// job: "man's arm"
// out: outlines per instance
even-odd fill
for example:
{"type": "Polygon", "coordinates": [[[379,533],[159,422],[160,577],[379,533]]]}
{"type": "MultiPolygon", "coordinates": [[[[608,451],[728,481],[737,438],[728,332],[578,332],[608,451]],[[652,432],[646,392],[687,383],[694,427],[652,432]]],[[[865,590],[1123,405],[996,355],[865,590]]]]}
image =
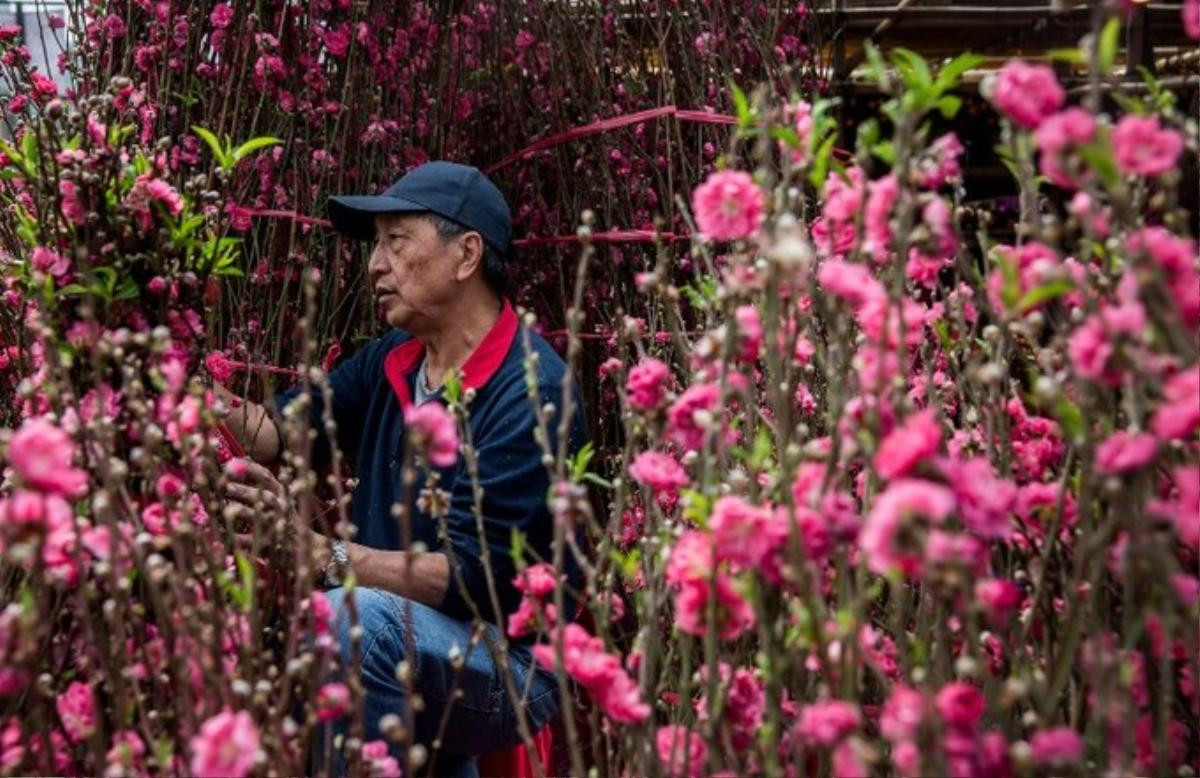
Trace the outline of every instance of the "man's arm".
{"type": "Polygon", "coordinates": [[[232,409],[225,420],[226,426],[254,461],[264,464],[272,464],[279,459],[282,448],[282,443],[280,433],[274,421],[263,406],[235,395],[219,384],[213,386],[218,397],[232,409]]]}
{"type": "MultiPolygon", "coordinates": [[[[349,542],[346,546],[349,568],[360,586],[386,590],[436,608],[442,605],[450,585],[451,575],[449,559],[443,552],[384,551],[349,542]]],[[[258,464],[240,459],[225,466],[230,481],[225,486],[233,514],[253,518],[257,513],[257,506],[265,505],[273,509],[286,509],[286,490],[270,471],[258,464]]],[[[332,559],[330,538],[315,531],[300,519],[299,514],[291,514],[296,533],[307,533],[317,571],[325,569],[332,559]]],[[[265,424],[274,424],[268,419],[265,424]]]]}
{"type": "Polygon", "coordinates": [[[435,552],[385,551],[347,542],[347,552],[350,568],[359,586],[382,589],[435,608],[441,607],[450,584],[451,573],[449,561],[446,554],[435,552]]]}

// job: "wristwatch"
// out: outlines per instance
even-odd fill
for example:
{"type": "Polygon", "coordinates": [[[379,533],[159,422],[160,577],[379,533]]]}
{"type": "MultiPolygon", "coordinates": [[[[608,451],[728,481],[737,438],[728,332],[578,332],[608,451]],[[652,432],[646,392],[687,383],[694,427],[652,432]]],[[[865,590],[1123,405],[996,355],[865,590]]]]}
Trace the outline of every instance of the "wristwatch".
{"type": "Polygon", "coordinates": [[[335,588],[341,585],[349,562],[347,548],[345,541],[336,538],[330,545],[330,557],[322,571],[323,584],[327,588],[335,588]]]}

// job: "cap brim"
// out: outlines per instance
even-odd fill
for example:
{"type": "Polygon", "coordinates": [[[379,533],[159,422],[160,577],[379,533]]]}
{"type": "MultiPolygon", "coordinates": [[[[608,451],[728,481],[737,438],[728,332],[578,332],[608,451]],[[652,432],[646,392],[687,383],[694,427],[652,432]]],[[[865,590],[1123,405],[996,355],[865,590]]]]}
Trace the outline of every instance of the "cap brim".
{"type": "Polygon", "coordinates": [[[334,228],[347,237],[360,240],[372,240],[375,236],[375,216],[382,214],[395,214],[429,212],[429,208],[416,202],[397,197],[381,196],[333,196],[327,200],[327,211],[334,228]]]}

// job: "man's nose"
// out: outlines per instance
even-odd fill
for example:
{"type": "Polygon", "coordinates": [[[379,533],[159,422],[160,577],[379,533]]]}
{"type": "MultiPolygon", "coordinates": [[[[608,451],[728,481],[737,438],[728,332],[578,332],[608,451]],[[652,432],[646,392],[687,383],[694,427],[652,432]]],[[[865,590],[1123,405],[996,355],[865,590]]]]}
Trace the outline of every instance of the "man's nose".
{"type": "Polygon", "coordinates": [[[373,286],[388,270],[388,266],[382,248],[381,243],[377,242],[373,245],[368,264],[368,276],[373,286]]]}

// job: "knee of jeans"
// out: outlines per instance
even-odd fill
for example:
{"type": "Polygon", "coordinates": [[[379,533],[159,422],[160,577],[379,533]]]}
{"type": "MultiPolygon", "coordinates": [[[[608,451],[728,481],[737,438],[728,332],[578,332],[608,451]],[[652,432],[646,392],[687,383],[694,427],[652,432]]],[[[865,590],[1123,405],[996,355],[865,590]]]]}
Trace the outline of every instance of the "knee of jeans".
{"type": "Polygon", "coordinates": [[[364,664],[379,653],[387,654],[390,662],[398,662],[402,657],[404,642],[399,599],[371,588],[357,588],[353,590],[354,616],[352,620],[346,590],[340,587],[327,592],[333,615],[333,627],[337,635],[344,661],[349,662],[351,657],[351,637],[352,623],[357,626],[359,662],[364,664]],[[379,641],[384,641],[386,650],[379,652],[379,641]]]}

